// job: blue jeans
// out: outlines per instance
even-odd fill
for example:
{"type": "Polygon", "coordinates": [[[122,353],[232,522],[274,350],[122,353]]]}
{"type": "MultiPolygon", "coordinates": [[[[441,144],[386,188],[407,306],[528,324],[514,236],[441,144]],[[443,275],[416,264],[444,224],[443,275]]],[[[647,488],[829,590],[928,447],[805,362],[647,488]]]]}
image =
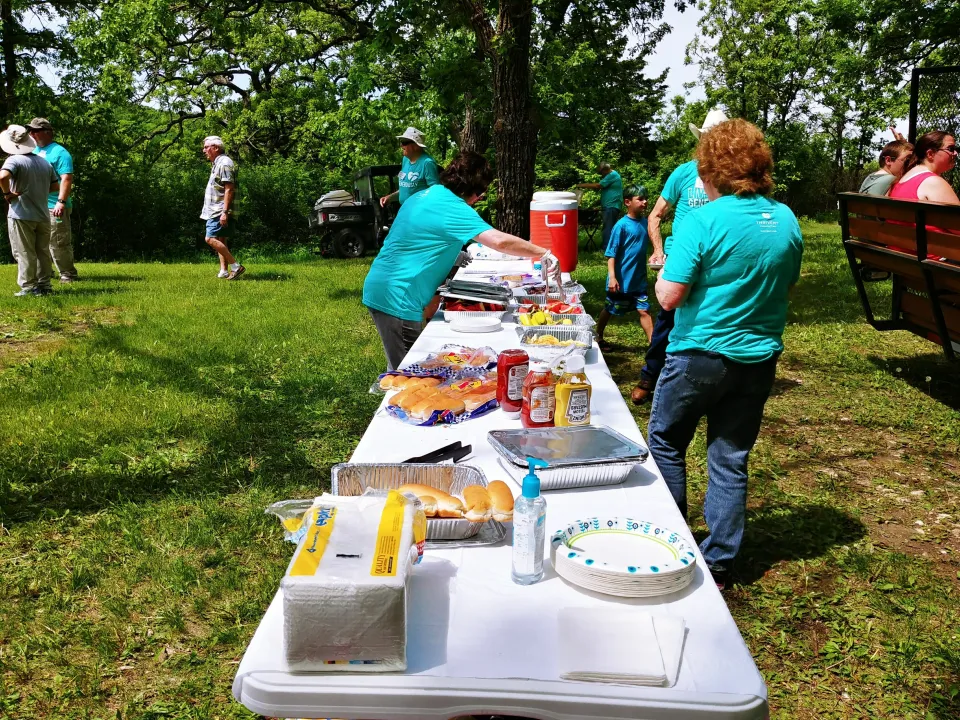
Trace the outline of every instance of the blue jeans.
{"type": "Polygon", "coordinates": [[[641,378],[648,381],[652,385],[656,384],[664,365],[667,355],[667,347],[669,343],[669,336],[674,326],[675,310],[665,310],[661,309],[657,315],[654,326],[650,344],[645,355],[645,363],[641,370],[641,378]]]}
{"type": "Polygon", "coordinates": [[[773,386],[778,356],[756,364],[742,364],[713,353],[687,351],[668,355],[655,392],[648,429],[649,448],[684,518],[687,512],[686,453],[701,418],[707,417],[708,484],[704,504],[704,516],[710,535],[699,545],[708,567],[729,570],[739,550],[744,531],[748,473],[748,456],[758,436],[765,403],[773,386]]]}
{"type": "Polygon", "coordinates": [[[621,212],[620,208],[605,208],[602,209],[602,245],[601,250],[605,252],[608,245],[610,236],[613,228],[621,216],[621,212]]]}

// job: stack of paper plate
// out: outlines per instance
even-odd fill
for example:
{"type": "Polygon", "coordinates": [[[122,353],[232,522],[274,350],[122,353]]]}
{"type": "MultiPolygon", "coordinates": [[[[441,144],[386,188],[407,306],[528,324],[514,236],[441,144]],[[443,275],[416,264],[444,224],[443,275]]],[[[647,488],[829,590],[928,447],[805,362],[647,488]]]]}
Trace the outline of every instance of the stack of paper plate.
{"type": "Polygon", "coordinates": [[[501,330],[501,321],[500,317],[467,317],[461,316],[452,320],[450,324],[451,329],[458,332],[471,333],[478,333],[495,332],[501,330]]]}
{"type": "Polygon", "coordinates": [[[558,574],[569,582],[593,591],[624,597],[647,597],[671,593],[683,589],[691,582],[695,570],[696,558],[693,546],[678,533],[646,521],[617,517],[596,517],[577,521],[553,534],[551,541],[551,559],[558,574]]]}

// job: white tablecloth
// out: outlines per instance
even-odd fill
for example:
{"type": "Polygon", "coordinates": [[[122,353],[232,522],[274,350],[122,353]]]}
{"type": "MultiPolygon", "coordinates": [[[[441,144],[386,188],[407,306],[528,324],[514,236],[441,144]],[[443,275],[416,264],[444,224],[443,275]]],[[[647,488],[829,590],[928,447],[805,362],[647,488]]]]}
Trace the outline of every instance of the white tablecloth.
{"type": "MultiPolygon", "coordinates": [[[[408,636],[408,670],[402,674],[296,674],[288,671],[282,647],[282,604],[279,592],[269,607],[242,660],[233,685],[234,697],[252,711],[270,716],[442,720],[463,714],[486,712],[549,719],[766,718],[766,687],[718,590],[699,565],[692,585],[682,592],[660,598],[628,600],[592,593],[568,584],[551,570],[547,547],[545,579],[532,586],[517,586],[510,579],[511,551],[508,538],[501,545],[429,551],[411,579],[408,636]],[[671,688],[644,688],[560,681],[557,663],[557,614],[560,607],[613,605],[643,605],[650,613],[682,616],[688,627],[678,682],[671,688]]],[[[399,462],[458,440],[473,446],[473,454],[460,462],[481,468],[489,479],[504,479],[520,490],[498,464],[498,456],[485,439],[488,430],[519,427],[519,420],[509,420],[499,411],[458,425],[427,428],[406,425],[385,414],[381,405],[352,457],[352,462],[399,462]]],[[[630,514],[690,535],[652,458],[634,470],[624,485],[547,492],[547,544],[553,531],[576,519],[600,515],[630,514]]],[[[597,348],[587,354],[587,372],[593,386],[592,422],[609,426],[644,445],[643,438],[597,348]]],[[[461,335],[440,320],[432,321],[408,356],[417,359],[448,341],[503,350],[517,345],[516,325],[507,322],[498,333],[461,335]]]]}

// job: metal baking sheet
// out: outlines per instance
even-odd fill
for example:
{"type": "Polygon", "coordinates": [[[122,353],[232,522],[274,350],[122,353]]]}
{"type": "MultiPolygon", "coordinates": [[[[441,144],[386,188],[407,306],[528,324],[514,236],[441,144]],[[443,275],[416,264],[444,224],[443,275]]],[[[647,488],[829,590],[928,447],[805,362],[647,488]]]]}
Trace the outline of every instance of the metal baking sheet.
{"type": "MultiPolygon", "coordinates": [[[[468,465],[410,463],[406,464],[357,464],[345,463],[333,466],[331,473],[332,494],[346,496],[360,495],[368,488],[385,490],[396,489],[405,484],[412,483],[438,488],[448,494],[462,498],[463,489],[471,485],[480,485],[486,488],[488,484],[482,470],[468,465]]],[[[486,523],[477,523],[461,518],[427,518],[427,540],[456,541],[468,539],[479,534],[486,523]]]]}
{"type": "Polygon", "coordinates": [[[536,457],[545,461],[553,468],[586,465],[592,465],[609,463],[644,462],[648,456],[648,450],[606,426],[592,426],[496,430],[488,432],[488,440],[501,456],[513,465],[522,468],[527,468],[526,457],[536,457]]]}

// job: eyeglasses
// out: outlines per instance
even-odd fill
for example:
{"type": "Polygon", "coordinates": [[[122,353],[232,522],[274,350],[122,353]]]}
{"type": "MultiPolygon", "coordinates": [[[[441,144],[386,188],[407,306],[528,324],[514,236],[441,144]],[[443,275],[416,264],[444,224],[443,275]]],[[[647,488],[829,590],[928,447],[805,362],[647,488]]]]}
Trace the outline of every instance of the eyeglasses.
{"type": "Polygon", "coordinates": [[[956,144],[951,144],[953,145],[946,146],[939,149],[951,155],[957,156],[958,152],[956,144]]]}

